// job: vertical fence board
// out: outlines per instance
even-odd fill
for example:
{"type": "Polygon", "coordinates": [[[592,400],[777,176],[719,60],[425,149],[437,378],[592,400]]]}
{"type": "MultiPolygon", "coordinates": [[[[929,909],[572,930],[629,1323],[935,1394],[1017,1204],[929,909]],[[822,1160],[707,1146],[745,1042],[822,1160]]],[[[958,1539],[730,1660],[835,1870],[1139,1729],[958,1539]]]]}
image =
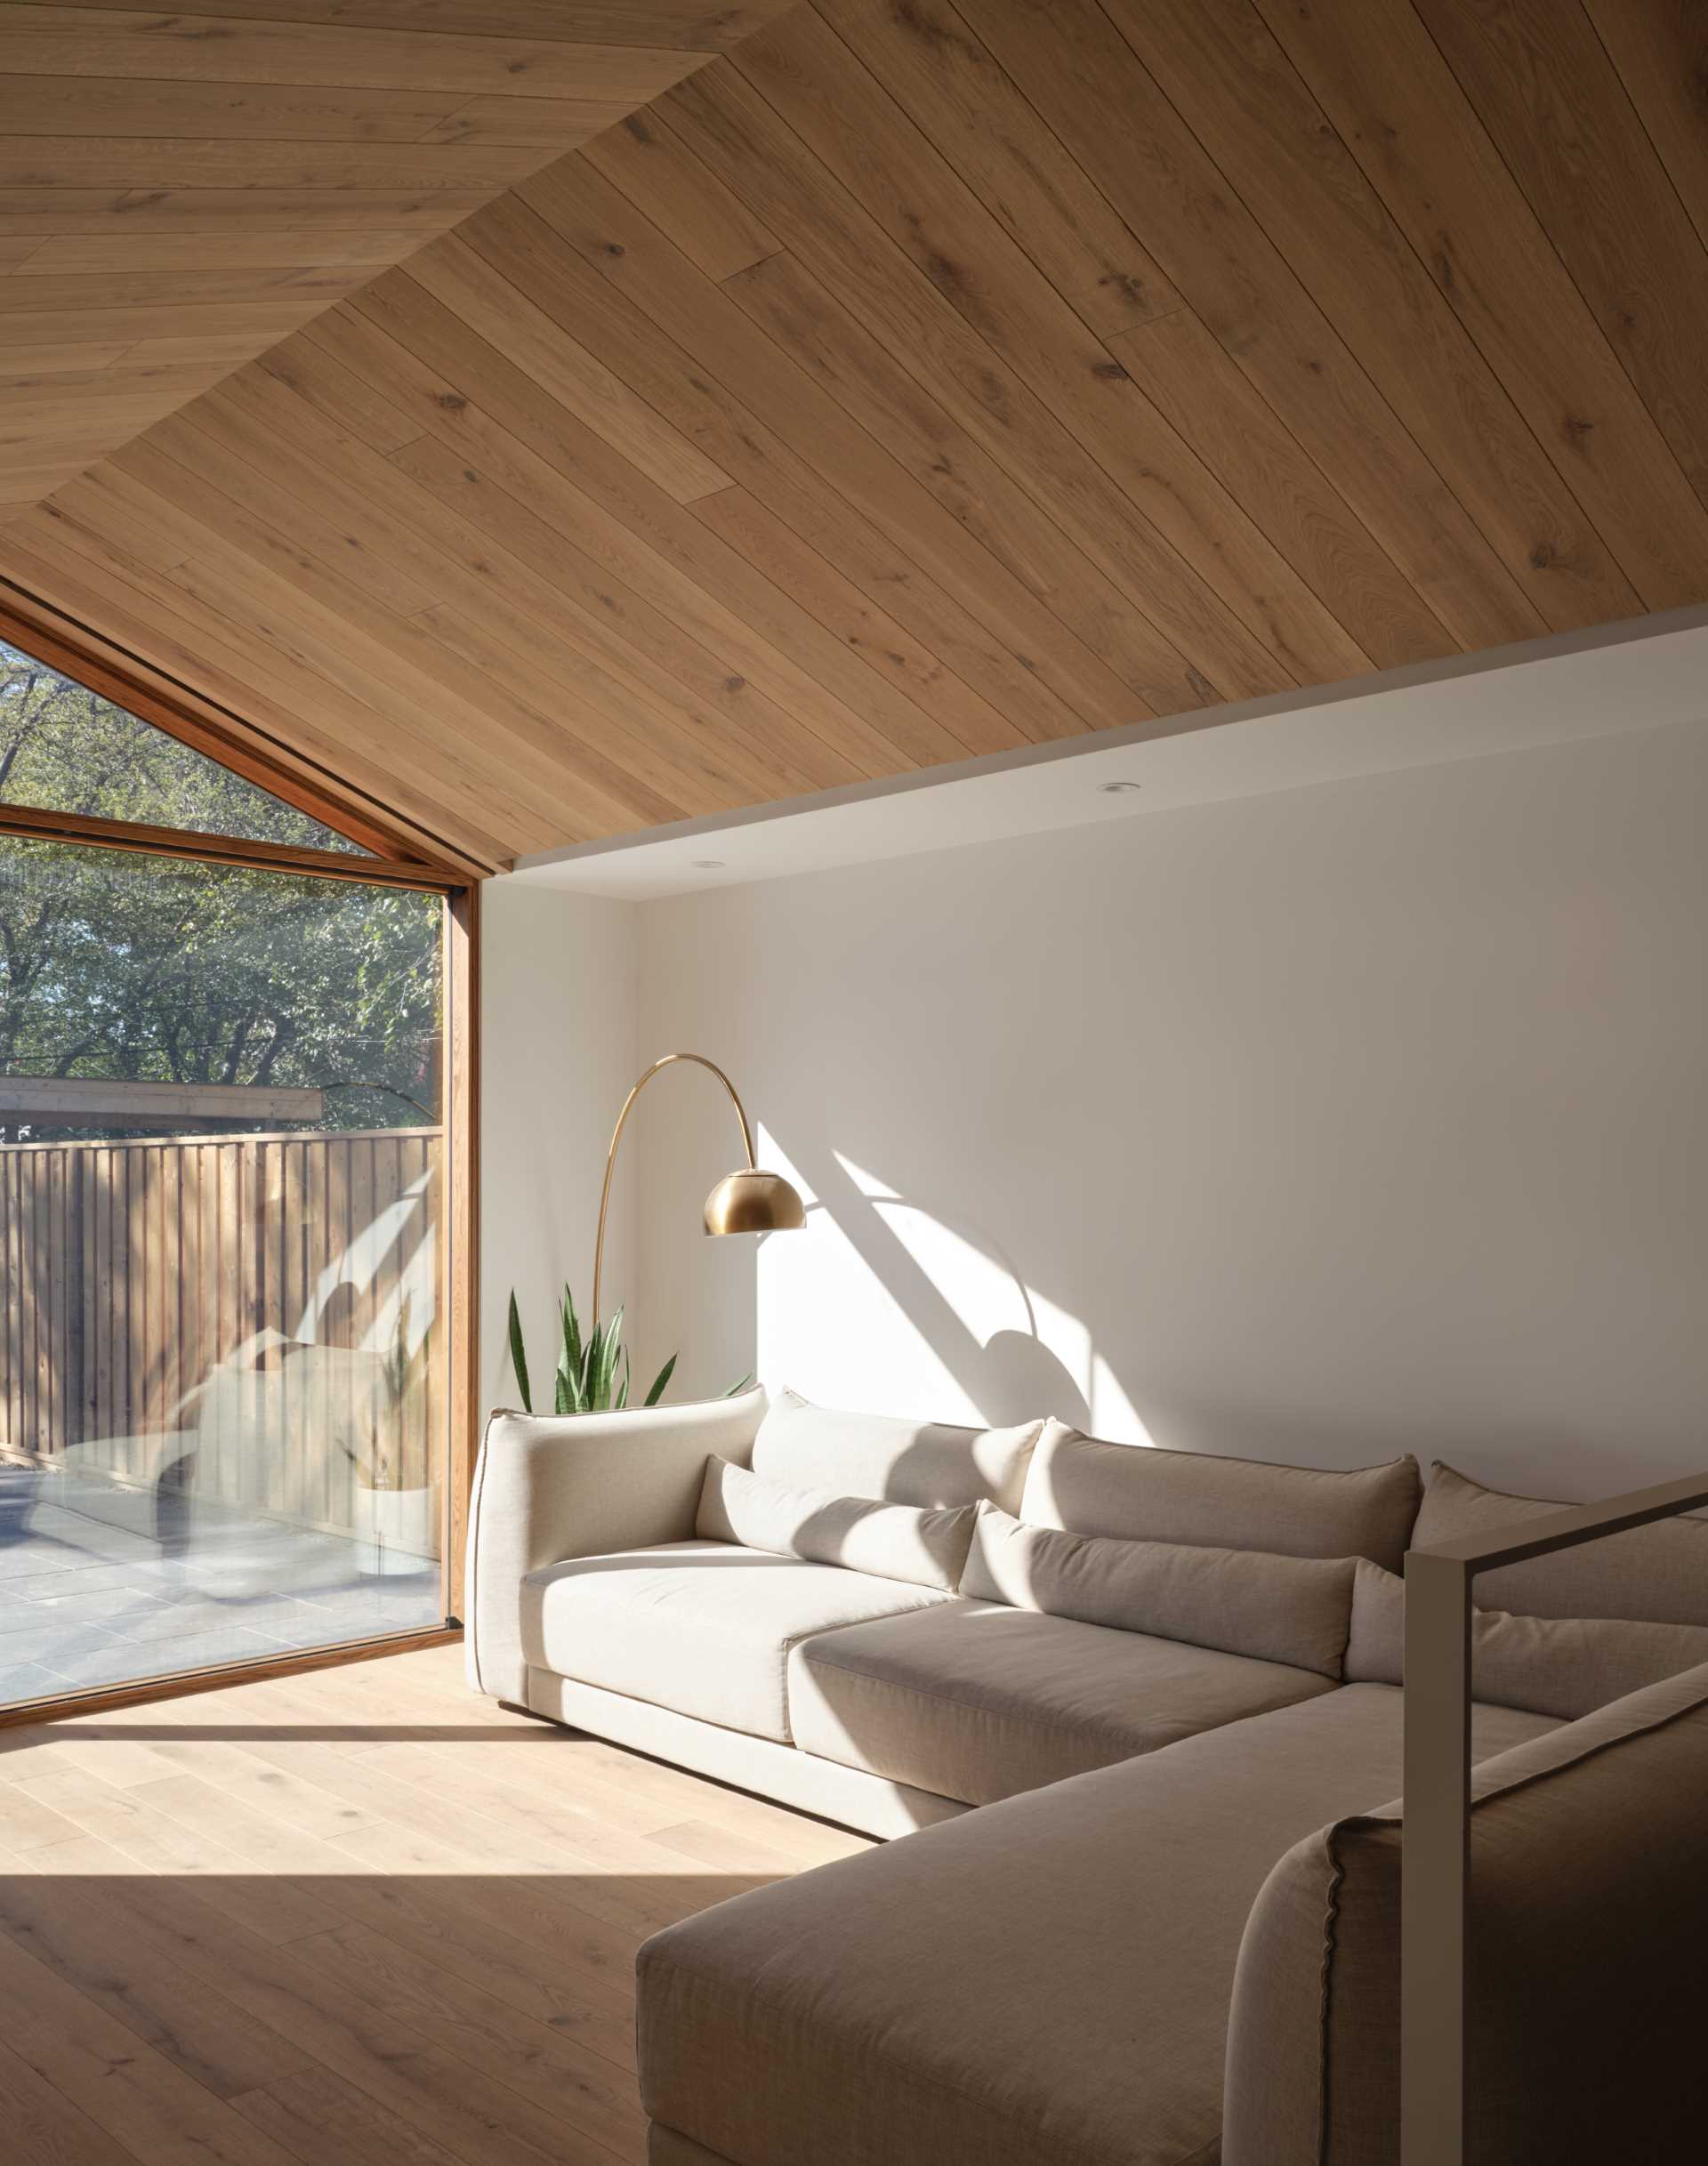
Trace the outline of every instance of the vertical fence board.
{"type": "Polygon", "coordinates": [[[174,1433],[193,1430],[198,1493],[313,1525],[350,1525],[351,1467],[340,1438],[370,1434],[375,1404],[388,1405],[382,1366],[396,1349],[407,1292],[409,1339],[433,1332],[423,1386],[390,1412],[384,1457],[392,1478],[410,1488],[438,1479],[444,1451],[441,1131],[427,1131],[0,1146],[0,1451],[50,1458],[75,1446],[79,1463],[144,1486],[159,1478],[174,1433]]]}

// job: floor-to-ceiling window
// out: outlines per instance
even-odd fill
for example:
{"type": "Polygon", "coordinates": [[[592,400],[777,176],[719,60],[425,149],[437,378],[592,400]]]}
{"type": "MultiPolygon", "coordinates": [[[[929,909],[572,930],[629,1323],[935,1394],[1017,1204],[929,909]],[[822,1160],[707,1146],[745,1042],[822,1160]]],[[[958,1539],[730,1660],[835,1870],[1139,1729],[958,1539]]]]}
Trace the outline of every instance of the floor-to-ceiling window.
{"type": "Polygon", "coordinates": [[[326,825],[23,653],[0,643],[0,1705],[133,1683],[441,1624],[451,1405],[447,1212],[447,895],[429,878],[369,857],[326,825]]]}

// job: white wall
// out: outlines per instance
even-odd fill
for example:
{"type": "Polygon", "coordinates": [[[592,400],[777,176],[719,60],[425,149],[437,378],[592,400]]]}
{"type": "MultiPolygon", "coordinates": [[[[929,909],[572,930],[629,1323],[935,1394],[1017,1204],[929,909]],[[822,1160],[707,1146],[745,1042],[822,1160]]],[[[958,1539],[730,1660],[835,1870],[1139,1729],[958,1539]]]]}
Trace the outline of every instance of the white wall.
{"type": "Polygon", "coordinates": [[[808,1231],[763,1244],[698,1239],[698,1199],[736,1154],[727,1108],[703,1078],[665,1078],[641,1141],[641,1344],[649,1356],[681,1341],[682,1393],[721,1387],[750,1364],[827,1402],[1002,1421],[1051,1409],[1110,1436],[1236,1453],[1355,1464],[1414,1448],[1511,1485],[1576,1495],[1708,1465],[1708,729],[1657,730],[1404,772],[639,906],[639,1050],[697,1049],[729,1065],[768,1139],[762,1152],[816,1200],[808,1231]]]}
{"type": "MultiPolygon", "coordinates": [[[[604,1156],[612,1123],[636,1071],[636,931],[634,906],[544,891],[501,877],[483,890],[481,946],[481,1389],[484,1405],[519,1404],[505,1354],[505,1318],[510,1289],[518,1291],[537,1410],[549,1412],[557,1344],[556,1297],[568,1277],[584,1316],[591,1300],[592,1253],[604,1156]]],[[[629,1284],[637,1247],[634,1161],[620,1164],[606,1268],[616,1299],[629,1284]]]]}

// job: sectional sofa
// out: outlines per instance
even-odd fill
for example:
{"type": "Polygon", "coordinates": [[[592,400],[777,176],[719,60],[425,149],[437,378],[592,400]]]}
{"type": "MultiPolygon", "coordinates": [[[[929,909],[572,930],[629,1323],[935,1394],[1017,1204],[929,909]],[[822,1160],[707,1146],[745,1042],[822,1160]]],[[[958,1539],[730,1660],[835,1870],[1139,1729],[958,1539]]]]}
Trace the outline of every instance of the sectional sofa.
{"type": "MultiPolygon", "coordinates": [[[[759,1390],[726,1402],[563,1421],[495,1415],[479,1458],[471,1516],[467,1645],[471,1684],[504,1701],[897,1841],[720,1905],[653,1938],[640,1954],[640,2060],[654,2166],[1387,2166],[1397,2159],[1401,1580],[1405,1551],[1551,1510],[1408,1459],[1350,1471],[1293,1468],[1103,1443],[1048,1421],[985,1432],[840,1413],[759,1390]]],[[[1703,1954],[1708,1935],[1708,1522],[1678,1518],[1491,1575],[1476,1622],[1470,2065],[1478,2166],[1696,2155],[1703,1954]]]]}

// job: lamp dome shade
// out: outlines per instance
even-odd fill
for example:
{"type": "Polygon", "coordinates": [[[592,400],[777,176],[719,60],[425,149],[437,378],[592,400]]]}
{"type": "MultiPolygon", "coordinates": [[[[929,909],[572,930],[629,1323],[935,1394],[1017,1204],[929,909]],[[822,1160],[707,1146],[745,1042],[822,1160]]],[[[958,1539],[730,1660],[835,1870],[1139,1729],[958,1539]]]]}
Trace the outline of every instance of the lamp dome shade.
{"type": "Polygon", "coordinates": [[[762,1170],[748,1169],[730,1173],[719,1182],[706,1199],[704,1216],[705,1230],[709,1235],[761,1233],[802,1228],[805,1223],[805,1207],[796,1189],[783,1177],[762,1170]]]}

